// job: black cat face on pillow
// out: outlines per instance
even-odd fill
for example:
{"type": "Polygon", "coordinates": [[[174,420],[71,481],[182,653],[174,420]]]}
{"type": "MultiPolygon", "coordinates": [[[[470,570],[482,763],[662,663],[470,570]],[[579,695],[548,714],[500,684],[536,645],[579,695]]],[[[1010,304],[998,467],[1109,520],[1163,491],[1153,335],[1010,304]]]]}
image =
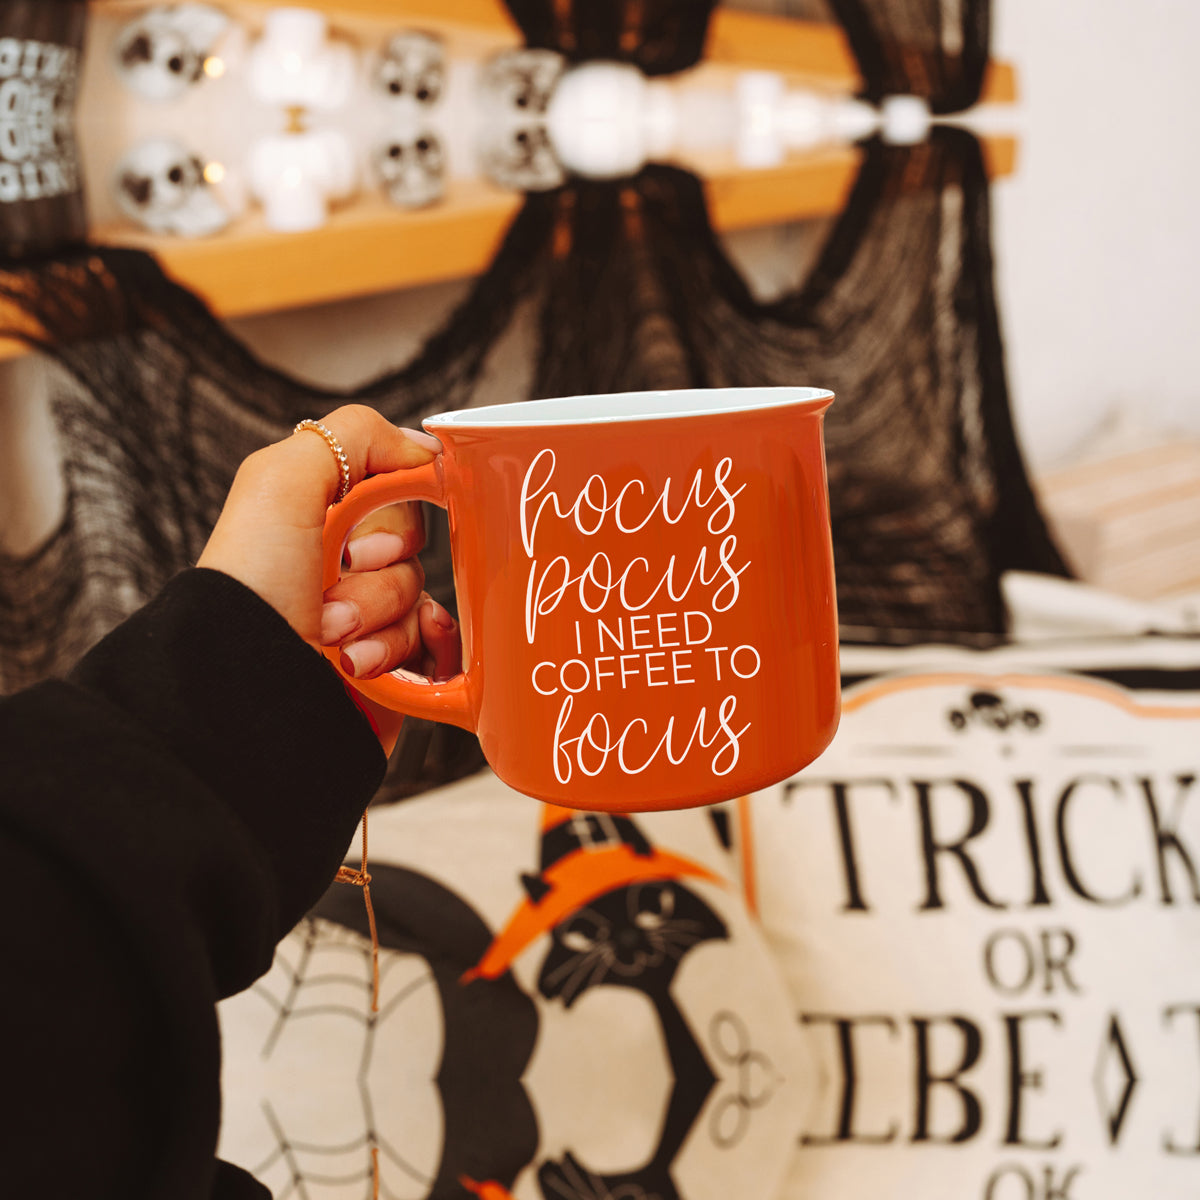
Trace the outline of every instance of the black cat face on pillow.
{"type": "Polygon", "coordinates": [[[609,891],[579,909],[551,930],[552,942],[539,974],[538,989],[547,999],[560,998],[568,1008],[588,989],[604,985],[627,986],[654,996],[667,993],[682,959],[693,947],[705,941],[726,939],[729,933],[721,918],[695,893],[675,880],[639,882],[609,891]]]}

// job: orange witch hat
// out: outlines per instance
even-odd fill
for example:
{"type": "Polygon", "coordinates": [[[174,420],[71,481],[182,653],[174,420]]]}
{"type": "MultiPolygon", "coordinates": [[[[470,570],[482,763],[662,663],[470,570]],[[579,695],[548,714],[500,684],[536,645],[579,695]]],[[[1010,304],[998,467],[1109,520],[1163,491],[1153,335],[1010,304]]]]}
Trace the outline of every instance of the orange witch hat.
{"type": "Polygon", "coordinates": [[[573,913],[600,895],[635,882],[693,876],[720,883],[719,877],[697,863],[651,846],[628,816],[603,813],[595,814],[544,805],[542,817],[542,873],[521,877],[528,895],[493,941],[477,965],[462,976],[460,982],[465,984],[479,978],[497,979],[529,945],[573,913]]]}
{"type": "Polygon", "coordinates": [[[459,1177],[460,1184],[468,1191],[481,1200],[513,1200],[511,1193],[502,1185],[493,1181],[477,1182],[469,1177],[464,1175],[459,1177]]]}

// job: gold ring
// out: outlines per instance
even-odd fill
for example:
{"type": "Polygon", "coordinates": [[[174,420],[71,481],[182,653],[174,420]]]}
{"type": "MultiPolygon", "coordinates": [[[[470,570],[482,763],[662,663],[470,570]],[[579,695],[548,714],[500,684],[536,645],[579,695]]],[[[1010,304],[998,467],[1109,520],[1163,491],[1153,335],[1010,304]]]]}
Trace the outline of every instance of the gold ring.
{"type": "Polygon", "coordinates": [[[306,430],[310,430],[320,435],[325,441],[336,458],[340,474],[340,485],[332,504],[340,502],[350,491],[350,472],[347,455],[341,444],[332,432],[321,422],[310,419],[304,419],[297,423],[293,430],[294,434],[306,430]]]}

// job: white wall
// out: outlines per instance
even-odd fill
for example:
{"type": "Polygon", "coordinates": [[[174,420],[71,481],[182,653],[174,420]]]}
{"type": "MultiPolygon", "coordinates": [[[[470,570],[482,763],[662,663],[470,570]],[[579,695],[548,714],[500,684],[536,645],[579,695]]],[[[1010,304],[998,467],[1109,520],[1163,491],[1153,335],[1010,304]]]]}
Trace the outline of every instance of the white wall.
{"type": "Polygon", "coordinates": [[[1200,433],[1200,74],[1194,60],[1200,41],[1200,2],[1187,0],[995,0],[995,56],[1017,64],[1022,100],[1016,114],[982,113],[981,121],[1016,126],[1021,136],[1017,172],[993,189],[998,286],[1014,404],[1026,454],[1036,468],[1070,457],[1107,420],[1118,414],[1156,430],[1200,433]]]}

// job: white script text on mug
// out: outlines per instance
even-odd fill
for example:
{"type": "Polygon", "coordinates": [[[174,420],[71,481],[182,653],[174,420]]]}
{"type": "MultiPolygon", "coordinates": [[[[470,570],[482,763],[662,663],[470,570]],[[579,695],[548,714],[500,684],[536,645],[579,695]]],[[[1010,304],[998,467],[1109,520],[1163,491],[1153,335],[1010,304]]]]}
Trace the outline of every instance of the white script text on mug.
{"type": "Polygon", "coordinates": [[[740,577],[752,564],[737,562],[736,501],[747,485],[729,486],[734,467],[731,457],[719,460],[709,480],[697,469],[684,493],[673,500],[670,476],[652,499],[641,479],[626,480],[615,492],[601,475],[593,474],[573,498],[562,498],[552,485],[557,459],[549,447],[537,454],[523,476],[519,514],[523,547],[530,564],[526,590],[525,633],[528,645],[535,645],[540,618],[551,616],[569,596],[595,621],[573,618],[574,642],[580,657],[561,663],[545,659],[532,670],[532,685],[540,696],[563,694],[553,739],[554,772],[559,783],[568,784],[576,767],[586,776],[600,775],[612,758],[623,775],[640,775],[663,754],[672,765],[682,765],[694,749],[712,750],[712,774],[724,776],[736,766],[747,724],[735,729],[737,698],[731,691],[722,698],[714,716],[702,705],[684,744],[672,711],[660,736],[644,717],[636,717],[616,734],[603,711],[594,711],[580,727],[573,719],[576,697],[585,691],[697,684],[697,671],[725,684],[753,678],[761,668],[762,657],[754,645],[709,645],[714,625],[702,608],[708,588],[707,608],[716,614],[731,611],[741,594],[740,577]],[[538,528],[544,520],[569,521],[584,538],[596,535],[609,523],[619,534],[638,534],[657,520],[675,527],[689,511],[709,512],[704,528],[720,543],[699,545],[685,577],[673,552],[665,564],[654,565],[642,554],[616,566],[606,552],[595,553],[581,570],[564,554],[542,564],[536,556],[538,528]],[[657,599],[661,611],[644,612],[657,599]]]}

